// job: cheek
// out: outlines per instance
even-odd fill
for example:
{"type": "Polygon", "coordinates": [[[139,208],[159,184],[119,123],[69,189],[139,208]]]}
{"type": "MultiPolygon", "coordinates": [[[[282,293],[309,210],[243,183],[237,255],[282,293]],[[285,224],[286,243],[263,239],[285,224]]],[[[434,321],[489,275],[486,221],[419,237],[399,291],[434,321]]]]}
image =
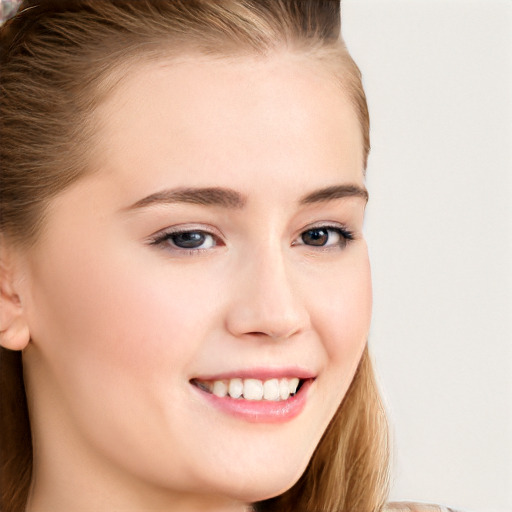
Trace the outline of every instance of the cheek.
{"type": "Polygon", "coordinates": [[[124,257],[120,251],[105,249],[101,257],[78,247],[72,252],[56,252],[34,270],[31,293],[31,324],[33,343],[27,366],[37,390],[37,411],[52,410],[69,421],[68,428],[62,427],[62,436],[83,435],[92,446],[131,467],[138,468],[141,464],[127,447],[133,446],[138,438],[155,439],[154,443],[169,443],[168,438],[183,436],[183,430],[174,415],[176,410],[186,410],[189,367],[196,360],[206,335],[217,318],[211,298],[199,292],[189,272],[179,272],[144,250],[131,252],[129,257],[124,257]]]}
{"type": "Polygon", "coordinates": [[[201,302],[202,297],[184,276],[176,275],[163,265],[155,265],[154,257],[149,261],[145,252],[133,254],[128,258],[118,251],[105,249],[101,255],[88,252],[85,247],[53,254],[33,271],[31,295],[31,331],[34,342],[57,372],[64,372],[67,367],[70,373],[78,371],[111,380],[124,374],[128,378],[153,378],[155,368],[167,366],[167,368],[187,364],[192,357],[205,326],[197,312],[212,301],[201,302]]]}
{"type": "Polygon", "coordinates": [[[325,349],[332,365],[336,365],[346,370],[348,365],[355,371],[366,342],[370,326],[372,307],[372,292],[370,266],[365,246],[351,262],[350,265],[344,265],[335,279],[331,279],[325,283],[322,300],[319,300],[315,310],[316,326],[322,337],[325,349]]]}

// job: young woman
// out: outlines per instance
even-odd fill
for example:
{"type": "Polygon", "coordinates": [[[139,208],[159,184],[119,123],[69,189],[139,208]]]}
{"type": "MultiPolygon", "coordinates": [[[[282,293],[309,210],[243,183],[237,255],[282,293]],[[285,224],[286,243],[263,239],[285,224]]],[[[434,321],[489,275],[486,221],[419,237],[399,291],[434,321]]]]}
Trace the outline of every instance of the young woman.
{"type": "Polygon", "coordinates": [[[2,27],[0,259],[0,328],[2,391],[2,510],[11,511],[329,511],[381,511],[387,490],[387,434],[366,345],[371,311],[370,269],[362,228],[367,197],[364,175],[369,148],[369,120],[360,74],[341,41],[339,2],[328,0],[36,0],[23,2],[18,13],[2,27]]]}

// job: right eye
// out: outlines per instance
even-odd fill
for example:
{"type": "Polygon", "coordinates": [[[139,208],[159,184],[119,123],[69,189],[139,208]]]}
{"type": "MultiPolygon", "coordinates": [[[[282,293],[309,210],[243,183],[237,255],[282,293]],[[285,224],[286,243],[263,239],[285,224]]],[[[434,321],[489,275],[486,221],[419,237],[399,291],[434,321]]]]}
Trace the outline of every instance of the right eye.
{"type": "Polygon", "coordinates": [[[175,250],[198,251],[210,249],[218,245],[219,239],[212,234],[202,230],[181,230],[179,231],[171,231],[165,232],[159,235],[152,241],[152,245],[162,246],[166,245],[175,250]]]}

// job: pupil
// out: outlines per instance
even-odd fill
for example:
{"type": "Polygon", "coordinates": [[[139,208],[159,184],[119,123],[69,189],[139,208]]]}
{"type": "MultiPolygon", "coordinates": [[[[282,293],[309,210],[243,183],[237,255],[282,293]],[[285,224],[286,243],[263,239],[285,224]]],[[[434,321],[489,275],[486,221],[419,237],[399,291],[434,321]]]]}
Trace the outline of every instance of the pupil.
{"type": "Polygon", "coordinates": [[[196,248],[202,245],[205,240],[205,235],[199,232],[185,232],[174,235],[173,240],[174,244],[182,248],[196,248]]]}
{"type": "Polygon", "coordinates": [[[328,234],[327,230],[323,229],[313,229],[305,232],[302,236],[302,241],[306,244],[317,246],[322,246],[326,244],[328,239],[328,234]]]}

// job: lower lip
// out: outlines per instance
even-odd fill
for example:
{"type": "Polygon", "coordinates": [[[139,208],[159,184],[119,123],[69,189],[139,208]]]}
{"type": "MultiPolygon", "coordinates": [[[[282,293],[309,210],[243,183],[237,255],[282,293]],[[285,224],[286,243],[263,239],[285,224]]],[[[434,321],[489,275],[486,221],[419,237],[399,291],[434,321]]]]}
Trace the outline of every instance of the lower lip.
{"type": "Polygon", "coordinates": [[[309,389],[313,383],[313,379],[308,379],[303,384],[297,393],[286,400],[278,401],[236,399],[229,397],[219,397],[211,393],[209,393],[195,386],[194,387],[208,402],[221,411],[241,419],[254,423],[283,423],[291,420],[300,414],[305,406],[309,389]]]}

